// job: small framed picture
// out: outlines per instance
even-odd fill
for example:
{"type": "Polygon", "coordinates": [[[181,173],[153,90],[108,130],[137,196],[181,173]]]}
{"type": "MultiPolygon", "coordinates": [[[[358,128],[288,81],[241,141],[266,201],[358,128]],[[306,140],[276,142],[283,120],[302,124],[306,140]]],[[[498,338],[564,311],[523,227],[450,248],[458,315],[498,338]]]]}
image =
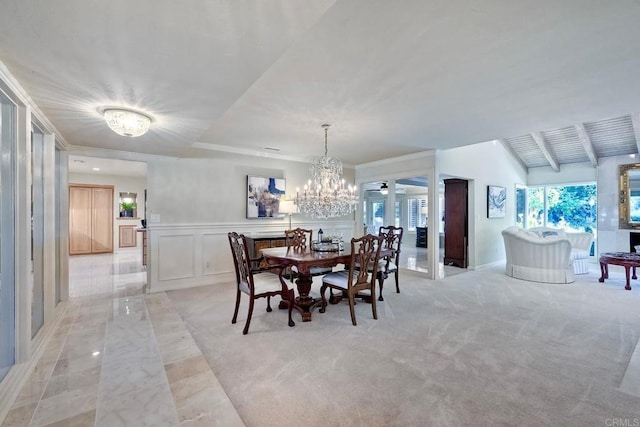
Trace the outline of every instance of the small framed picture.
{"type": "Polygon", "coordinates": [[[505,217],[506,211],[506,188],[499,186],[493,186],[489,185],[487,188],[487,218],[501,218],[505,217]]]}

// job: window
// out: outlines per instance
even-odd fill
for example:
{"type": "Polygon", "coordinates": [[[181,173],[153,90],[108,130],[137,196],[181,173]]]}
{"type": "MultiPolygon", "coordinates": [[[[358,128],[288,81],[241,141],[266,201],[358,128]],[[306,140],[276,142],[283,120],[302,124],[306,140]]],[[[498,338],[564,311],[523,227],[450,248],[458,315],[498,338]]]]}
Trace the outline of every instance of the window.
{"type": "Polygon", "coordinates": [[[557,228],[563,228],[569,231],[584,231],[593,232],[596,227],[596,184],[590,185],[552,186],[546,187],[547,196],[546,199],[546,223],[557,228]]]}
{"type": "Polygon", "coordinates": [[[526,198],[527,208],[527,227],[546,226],[558,228],[564,228],[570,231],[587,231],[592,232],[596,227],[596,184],[591,184],[577,185],[532,187],[527,188],[526,198]]]}
{"type": "Polygon", "coordinates": [[[385,201],[373,201],[372,204],[373,224],[372,222],[373,230],[378,231],[380,226],[384,225],[385,207],[385,201]]]}
{"type": "Polygon", "coordinates": [[[427,200],[425,196],[420,198],[410,198],[407,200],[408,216],[408,231],[416,231],[416,227],[422,227],[426,226],[427,218],[427,200]]]}
{"type": "Polygon", "coordinates": [[[526,228],[544,226],[544,222],[545,214],[544,216],[545,208],[544,187],[529,187],[527,190],[527,211],[526,228]]]}
{"type": "MultiPolygon", "coordinates": [[[[526,227],[548,226],[555,228],[562,228],[571,232],[586,231],[594,234],[594,245],[591,249],[591,254],[595,254],[595,243],[597,239],[597,231],[596,227],[597,217],[597,191],[596,184],[581,184],[577,185],[563,185],[532,187],[526,189],[526,202],[527,210],[526,227]]],[[[517,206],[518,211],[520,202],[518,199],[517,206]]]]}
{"type": "Polygon", "coordinates": [[[516,185],[516,225],[521,228],[525,227],[526,204],[526,194],[527,190],[525,186],[516,185]]]}

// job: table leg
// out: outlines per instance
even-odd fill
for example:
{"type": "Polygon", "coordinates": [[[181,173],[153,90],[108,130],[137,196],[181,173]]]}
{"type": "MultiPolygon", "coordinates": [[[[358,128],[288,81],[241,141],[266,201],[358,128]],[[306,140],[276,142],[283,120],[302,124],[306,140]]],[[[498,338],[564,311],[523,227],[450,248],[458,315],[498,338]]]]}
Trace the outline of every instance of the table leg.
{"type": "Polygon", "coordinates": [[[312,276],[308,274],[303,274],[299,273],[298,279],[296,280],[296,284],[298,291],[298,295],[295,301],[294,308],[301,314],[303,322],[307,322],[312,320],[311,315],[311,310],[321,304],[321,299],[314,299],[309,295],[312,283],[312,276]]]}
{"type": "Polygon", "coordinates": [[[636,272],[636,266],[633,266],[632,269],[632,279],[637,279],[636,272]]]}
{"type": "Polygon", "coordinates": [[[625,266],[626,282],[625,290],[631,290],[630,281],[630,266],[625,266]]]}
{"type": "Polygon", "coordinates": [[[599,279],[599,282],[603,283],[605,279],[608,278],[608,271],[607,264],[603,262],[600,262],[601,276],[599,279]]]}

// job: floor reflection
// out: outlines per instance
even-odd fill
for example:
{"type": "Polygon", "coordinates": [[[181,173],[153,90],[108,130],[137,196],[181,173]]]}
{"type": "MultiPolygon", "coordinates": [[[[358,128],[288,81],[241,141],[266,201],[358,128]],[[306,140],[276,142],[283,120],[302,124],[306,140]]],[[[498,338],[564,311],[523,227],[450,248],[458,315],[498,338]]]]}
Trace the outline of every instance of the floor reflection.
{"type": "MultiPolygon", "coordinates": [[[[401,249],[399,266],[413,271],[428,273],[428,261],[427,248],[415,247],[416,246],[403,245],[401,249]]],[[[466,269],[451,266],[445,266],[443,263],[444,254],[443,253],[444,249],[440,248],[440,261],[439,263],[440,277],[447,277],[458,274],[469,271],[466,269]]]]}

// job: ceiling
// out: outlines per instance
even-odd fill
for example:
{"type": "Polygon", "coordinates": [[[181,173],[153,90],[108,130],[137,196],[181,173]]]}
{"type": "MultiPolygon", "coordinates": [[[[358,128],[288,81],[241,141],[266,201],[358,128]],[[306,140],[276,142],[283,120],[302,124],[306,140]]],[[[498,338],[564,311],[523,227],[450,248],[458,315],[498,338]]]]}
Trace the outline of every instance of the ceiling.
{"type": "MultiPolygon", "coordinates": [[[[433,149],[444,149],[498,139],[518,153],[517,143],[522,136],[541,135],[548,142],[566,130],[606,119],[633,115],[640,111],[640,25],[640,1],[562,0],[547,2],[520,0],[449,1],[317,0],[224,1],[114,0],[108,2],[4,0],[0,17],[0,60],[54,126],[61,142],[67,145],[183,157],[211,156],[212,152],[226,151],[301,159],[324,153],[322,123],[329,123],[329,154],[353,165],[433,149]],[[122,137],[110,131],[97,110],[110,105],[130,106],[152,115],[155,120],[149,133],[137,138],[122,137]]],[[[525,166],[544,163],[520,153],[525,166]]]]}
{"type": "Polygon", "coordinates": [[[147,165],[145,162],[133,161],[87,156],[69,155],[68,166],[69,173],[76,174],[87,174],[99,176],[104,175],[136,177],[141,178],[146,176],[147,165]]]}

